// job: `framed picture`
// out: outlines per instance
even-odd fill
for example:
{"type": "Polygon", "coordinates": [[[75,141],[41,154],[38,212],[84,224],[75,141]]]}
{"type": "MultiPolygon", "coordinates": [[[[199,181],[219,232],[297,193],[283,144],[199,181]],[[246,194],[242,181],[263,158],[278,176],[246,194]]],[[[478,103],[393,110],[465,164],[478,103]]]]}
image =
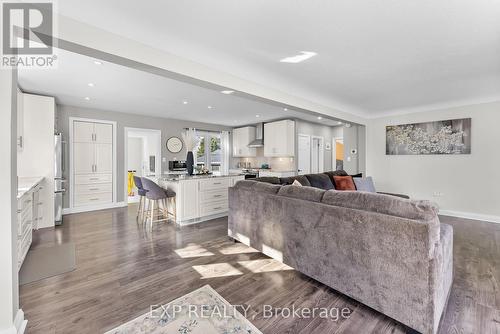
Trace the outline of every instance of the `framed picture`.
{"type": "Polygon", "coordinates": [[[386,126],[386,155],[428,155],[471,154],[471,118],[465,118],[463,119],[458,119],[420,123],[397,125],[386,126]]]}

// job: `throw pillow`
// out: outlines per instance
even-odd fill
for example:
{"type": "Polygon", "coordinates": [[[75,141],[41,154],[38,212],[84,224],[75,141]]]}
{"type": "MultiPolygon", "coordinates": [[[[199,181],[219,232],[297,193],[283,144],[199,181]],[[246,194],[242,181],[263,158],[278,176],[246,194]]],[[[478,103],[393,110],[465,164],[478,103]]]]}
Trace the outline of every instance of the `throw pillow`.
{"type": "Polygon", "coordinates": [[[368,177],[364,178],[360,177],[355,177],[357,178],[353,178],[356,188],[359,191],[371,192],[375,193],[376,192],[372,177],[368,177]]]}
{"type": "Polygon", "coordinates": [[[350,175],[354,178],[359,178],[363,177],[363,174],[361,173],[357,173],[359,174],[350,175]]]}
{"type": "Polygon", "coordinates": [[[309,175],[305,175],[305,176],[308,180],[311,186],[317,188],[326,190],[335,189],[334,185],[331,180],[329,176],[325,174],[307,174],[309,175]]]}
{"type": "Polygon", "coordinates": [[[351,176],[334,176],[335,185],[335,189],[343,191],[347,190],[351,190],[355,191],[357,189],[356,188],[354,184],[353,179],[351,176]]]}
{"type": "Polygon", "coordinates": [[[294,180],[292,184],[294,186],[302,186],[302,185],[298,180],[294,180]]]}

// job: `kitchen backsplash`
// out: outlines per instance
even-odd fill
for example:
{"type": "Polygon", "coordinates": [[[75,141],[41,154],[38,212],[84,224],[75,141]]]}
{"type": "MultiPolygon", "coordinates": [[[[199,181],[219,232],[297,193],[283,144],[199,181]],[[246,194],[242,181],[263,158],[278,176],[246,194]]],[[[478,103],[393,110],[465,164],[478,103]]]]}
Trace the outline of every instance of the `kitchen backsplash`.
{"type": "Polygon", "coordinates": [[[238,162],[250,163],[252,168],[260,168],[263,164],[267,163],[273,170],[286,171],[296,170],[295,163],[295,158],[276,158],[264,157],[263,152],[263,148],[257,148],[257,157],[241,158],[233,158],[233,164],[232,168],[238,168],[238,162]]]}

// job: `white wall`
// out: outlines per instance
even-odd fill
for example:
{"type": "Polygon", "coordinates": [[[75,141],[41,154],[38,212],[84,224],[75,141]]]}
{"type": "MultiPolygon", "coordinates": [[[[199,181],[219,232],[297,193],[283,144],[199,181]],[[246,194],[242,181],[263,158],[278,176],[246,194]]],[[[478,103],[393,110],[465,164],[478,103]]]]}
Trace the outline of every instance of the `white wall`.
{"type": "Polygon", "coordinates": [[[439,204],[442,210],[451,211],[447,213],[469,217],[475,217],[479,219],[500,221],[500,175],[499,171],[500,161],[500,102],[480,104],[433,111],[374,119],[369,122],[366,139],[367,149],[367,174],[373,176],[377,190],[409,194],[413,198],[433,200],[439,204]],[[404,156],[385,156],[385,125],[391,125],[461,118],[472,118],[471,142],[473,151],[470,155],[426,155],[404,156]],[[433,197],[435,192],[442,193],[443,197],[433,197]]]}
{"type": "Polygon", "coordinates": [[[40,196],[43,203],[43,221],[38,223],[38,227],[41,228],[54,226],[54,143],[55,99],[51,97],[29,94],[23,94],[23,131],[24,137],[23,150],[18,153],[18,158],[17,175],[20,177],[30,177],[41,176],[46,177],[41,184],[42,188],[40,196]]]}
{"type": "Polygon", "coordinates": [[[136,170],[136,176],[143,176],[144,150],[144,146],[143,139],[139,137],[129,137],[128,139],[127,152],[127,170],[136,170]]]}

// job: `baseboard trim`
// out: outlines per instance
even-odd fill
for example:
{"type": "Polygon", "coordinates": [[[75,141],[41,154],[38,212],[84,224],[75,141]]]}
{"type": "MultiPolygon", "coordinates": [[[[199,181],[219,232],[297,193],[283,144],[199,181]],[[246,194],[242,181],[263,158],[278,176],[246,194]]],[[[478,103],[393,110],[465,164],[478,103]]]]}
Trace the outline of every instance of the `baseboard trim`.
{"type": "Polygon", "coordinates": [[[487,215],[474,213],[449,210],[440,210],[439,214],[441,215],[469,219],[473,220],[477,220],[495,223],[500,223],[500,216],[487,215]]]}
{"type": "Polygon", "coordinates": [[[117,202],[115,203],[114,203],[102,205],[89,206],[72,208],[64,208],[62,213],[65,215],[70,214],[87,212],[101,210],[116,208],[125,207],[129,204],[126,202],[117,202]]]}
{"type": "Polygon", "coordinates": [[[11,327],[8,328],[3,330],[0,330],[0,334],[23,334],[25,331],[27,324],[27,320],[24,319],[24,312],[20,309],[19,309],[14,320],[14,322],[11,327]]]}

